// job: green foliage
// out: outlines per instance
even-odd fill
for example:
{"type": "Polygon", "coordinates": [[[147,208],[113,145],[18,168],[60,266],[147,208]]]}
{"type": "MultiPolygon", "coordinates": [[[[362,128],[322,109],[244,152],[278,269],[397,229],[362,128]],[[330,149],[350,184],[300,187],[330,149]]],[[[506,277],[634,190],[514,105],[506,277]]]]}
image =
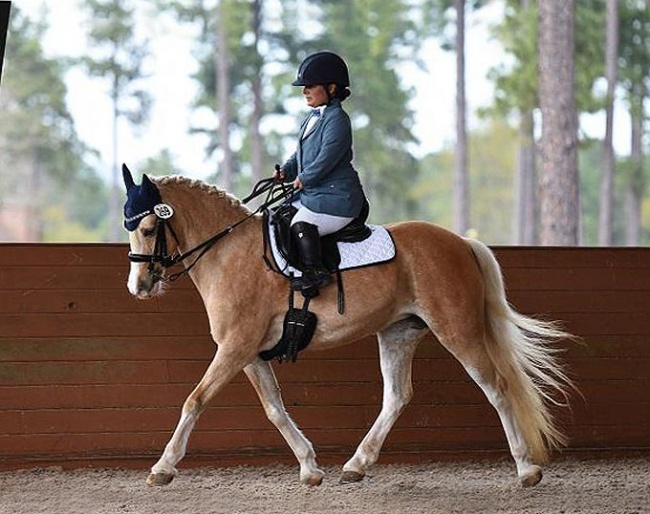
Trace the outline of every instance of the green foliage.
{"type": "Polygon", "coordinates": [[[454,156],[452,148],[447,148],[439,152],[434,153],[424,157],[420,163],[420,172],[413,197],[420,207],[420,213],[419,218],[426,221],[430,221],[451,229],[453,225],[453,207],[452,203],[453,193],[454,156]]]}
{"type": "MultiPolygon", "coordinates": [[[[513,225],[513,181],[517,143],[517,135],[513,129],[504,123],[494,122],[470,135],[469,145],[470,187],[473,200],[471,208],[473,223],[470,229],[482,240],[490,244],[508,244],[512,241],[513,225]]],[[[421,163],[421,179],[417,189],[416,200],[424,206],[423,218],[450,228],[453,224],[452,215],[452,206],[454,163],[454,148],[448,148],[438,153],[427,157],[421,163]]]]}
{"type": "Polygon", "coordinates": [[[579,112],[595,112],[603,109],[605,105],[605,98],[594,95],[594,83],[605,74],[605,0],[580,0],[576,4],[575,51],[575,59],[576,101],[579,112]]]}
{"type": "MultiPolygon", "coordinates": [[[[417,209],[411,190],[418,171],[418,164],[405,148],[415,140],[412,134],[413,114],[405,107],[413,92],[404,90],[395,68],[403,61],[413,57],[420,43],[415,26],[408,15],[407,2],[403,0],[356,0],[348,2],[316,1],[309,4],[303,0],[282,1],[282,8],[274,24],[265,24],[262,33],[263,43],[256,47],[252,36],[253,6],[251,0],[224,0],[229,52],[235,65],[231,66],[229,98],[233,106],[232,141],[238,151],[236,163],[236,190],[248,190],[250,186],[245,164],[251,153],[248,133],[252,114],[252,78],[262,75],[266,115],[285,116],[296,105],[300,90],[290,85],[300,61],[310,53],[325,49],[339,52],[347,61],[351,71],[353,96],[345,105],[353,120],[355,143],[355,166],[359,169],[373,205],[371,216],[375,222],[402,219],[413,215],[417,209]]],[[[201,0],[187,2],[163,2],[163,7],[174,9],[179,18],[196,24],[201,29],[196,54],[199,61],[199,70],[195,76],[201,88],[194,106],[215,112],[215,126],[194,127],[194,131],[209,135],[208,156],[218,150],[217,127],[217,90],[214,53],[216,45],[214,10],[201,0]]],[[[287,139],[280,130],[273,127],[265,132],[265,169],[271,170],[274,162],[282,162],[295,147],[295,130],[287,139]]],[[[297,128],[298,120],[292,117],[290,125],[297,128]]]]}
{"type": "MultiPolygon", "coordinates": [[[[264,167],[269,170],[295,148],[297,127],[304,105],[299,88],[290,86],[299,62],[311,52],[328,49],[341,53],[350,66],[353,96],[344,103],[354,123],[355,163],[371,201],[371,222],[421,218],[452,227],[453,147],[417,161],[408,150],[413,142],[414,115],[407,105],[414,93],[403,86],[401,64],[414,62],[425,38],[435,38],[445,49],[454,50],[455,11],[451,0],[288,0],[272,4],[277,10],[265,9],[260,42],[255,40],[253,28],[256,5],[252,0],[222,0],[225,11],[229,53],[232,57],[228,96],[232,105],[232,147],[237,151],[234,192],[245,194],[250,188],[252,81],[260,76],[263,88],[264,167]]],[[[37,184],[43,237],[49,240],[99,240],[108,230],[105,207],[108,188],[84,163],[88,151],[78,139],[65,99],[66,61],[44,57],[39,39],[47,29],[46,23],[26,21],[15,2],[0,104],[0,163],[6,171],[0,178],[0,202],[37,184]]],[[[494,244],[509,243],[512,232],[512,185],[517,137],[502,121],[516,113],[537,108],[537,9],[522,10],[521,0],[503,0],[506,4],[505,16],[494,30],[509,58],[489,74],[496,86],[492,123],[469,136],[472,227],[484,241],[494,244]]],[[[146,121],[151,101],[142,85],[146,68],[147,42],[138,41],[134,0],[85,0],[81,4],[89,15],[88,34],[93,50],[82,61],[89,74],[106,79],[118,114],[136,125],[146,121]]],[[[220,151],[216,130],[218,124],[215,55],[218,49],[214,0],[156,0],[157,5],[196,27],[198,36],[192,57],[199,64],[195,78],[200,87],[193,108],[214,113],[213,123],[191,129],[209,135],[208,156],[220,151]]],[[[641,0],[620,0],[619,80],[633,115],[644,116],[650,69],[650,15],[641,0]]],[[[576,78],[580,111],[601,110],[603,99],[594,94],[594,84],[604,73],[604,0],[577,1],[576,32],[576,78]]],[[[581,150],[580,159],[584,233],[586,242],[595,245],[601,145],[587,141],[581,150]]],[[[616,188],[615,242],[624,241],[623,193],[632,181],[644,195],[647,190],[647,169],[639,176],[629,161],[619,158],[616,188]]],[[[149,174],[179,172],[169,151],[163,151],[135,167],[149,174]]],[[[650,199],[643,202],[643,242],[650,242],[650,199]]],[[[480,8],[486,0],[467,1],[467,11],[480,8]]]]}
{"type": "MultiPolygon", "coordinates": [[[[223,0],[224,17],[223,26],[227,27],[227,50],[231,63],[229,74],[230,89],[227,95],[232,106],[231,135],[231,144],[237,150],[241,150],[234,164],[235,180],[247,170],[246,162],[250,160],[250,152],[249,131],[252,115],[253,96],[251,84],[256,77],[261,77],[264,82],[265,111],[281,111],[281,103],[276,89],[269,83],[269,79],[263,71],[264,63],[258,51],[253,32],[254,12],[255,3],[250,0],[223,0]]],[[[190,132],[207,136],[206,156],[210,157],[220,150],[217,128],[219,124],[218,105],[217,75],[215,53],[219,51],[218,45],[216,11],[212,3],[201,0],[192,0],[185,2],[158,0],[159,6],[174,13],[180,21],[193,24],[199,29],[194,55],[199,65],[198,70],[193,77],[199,85],[199,92],[193,103],[193,108],[197,110],[206,110],[213,113],[214,122],[206,125],[191,127],[190,132]]],[[[280,156],[270,157],[268,148],[264,157],[266,169],[272,170],[272,163],[280,161],[280,156]]],[[[265,32],[264,37],[270,41],[271,35],[265,32]]]]}
{"type": "MultiPolygon", "coordinates": [[[[602,155],[602,141],[595,140],[585,142],[581,145],[579,157],[579,168],[583,226],[583,244],[590,246],[598,245],[598,203],[600,183],[600,174],[602,155]]],[[[634,173],[632,161],[628,158],[618,158],[616,164],[617,173],[614,178],[614,196],[613,245],[626,245],[626,213],[625,204],[627,200],[626,194],[627,186],[634,173]]],[[[650,244],[650,214],[648,198],[646,196],[642,205],[642,231],[640,243],[645,245],[650,244]]],[[[642,177],[648,177],[645,169],[642,177]]],[[[647,182],[647,178],[641,179],[647,182]]]]}
{"type": "Polygon", "coordinates": [[[579,162],[580,191],[582,211],[582,240],[585,245],[598,245],[598,208],[599,204],[600,172],[602,165],[602,143],[599,141],[586,141],[580,146],[578,162],[579,162]]]}
{"type": "Polygon", "coordinates": [[[471,136],[469,145],[470,157],[470,186],[476,201],[472,203],[472,228],[476,230],[478,237],[491,244],[510,244],[512,240],[514,219],[513,198],[514,186],[513,179],[516,165],[517,145],[517,132],[503,122],[494,122],[471,136]]]}
{"type": "MultiPolygon", "coordinates": [[[[174,157],[169,149],[163,149],[157,154],[148,158],[143,162],[137,165],[136,168],[139,174],[146,174],[149,176],[176,174],[183,174],[182,170],[175,165],[174,161],[174,157]]],[[[134,178],[137,183],[141,179],[136,174],[134,178]]]]}
{"type": "MultiPolygon", "coordinates": [[[[6,66],[0,102],[3,122],[0,126],[0,154],[9,161],[38,160],[41,172],[61,182],[69,179],[69,170],[79,166],[78,155],[85,150],[77,137],[73,121],[65,102],[66,87],[63,78],[65,67],[62,61],[45,58],[39,39],[46,26],[43,21],[34,23],[24,17],[18,7],[13,7],[10,30],[6,51],[6,66]]],[[[9,184],[5,184],[2,189],[6,192],[9,184]]],[[[11,166],[6,169],[16,168],[11,166]]]]}
{"type": "Polygon", "coordinates": [[[74,180],[68,182],[66,186],[52,189],[48,194],[47,200],[43,209],[43,240],[48,242],[59,241],[73,241],[88,242],[105,240],[108,229],[106,214],[106,199],[108,195],[108,186],[89,167],[83,166],[77,173],[74,180]]]}
{"type": "Polygon", "coordinates": [[[650,196],[645,196],[641,205],[641,231],[640,244],[647,246],[650,244],[650,196]]]}
{"type": "Polygon", "coordinates": [[[502,63],[490,70],[488,77],[495,82],[495,97],[491,112],[500,115],[507,115],[513,112],[528,111],[534,108],[538,105],[537,93],[538,89],[537,27],[537,11],[533,8],[525,9],[520,6],[520,0],[508,1],[503,21],[494,28],[494,33],[502,44],[505,52],[511,55],[512,59],[508,65],[502,63]]]}
{"type": "MultiPolygon", "coordinates": [[[[421,3],[421,22],[420,26],[423,34],[439,37],[442,48],[451,51],[455,51],[455,40],[454,31],[449,29],[455,24],[456,13],[455,11],[454,0],[423,0],[421,3]]],[[[490,0],[465,0],[464,8],[466,12],[475,11],[485,6],[490,0]]]]}
{"type": "Polygon", "coordinates": [[[88,12],[89,20],[88,38],[93,51],[92,55],[82,57],[80,61],[91,75],[107,80],[109,84],[110,97],[113,103],[115,112],[118,117],[124,116],[135,126],[144,124],[148,119],[152,102],[151,97],[145,90],[136,87],[137,83],[145,77],[143,65],[148,52],[147,42],[136,41],[134,22],[135,7],[131,0],[84,0],[82,6],[88,12]]]}
{"type": "Polygon", "coordinates": [[[417,182],[418,163],[407,150],[408,144],[415,141],[412,131],[413,113],[406,105],[414,92],[403,89],[397,69],[400,63],[414,55],[419,46],[416,27],[408,16],[407,4],[402,0],[353,0],[345,3],[321,0],[315,3],[322,9],[320,20],[324,29],[322,34],[306,46],[300,58],[317,49],[329,49],[343,55],[349,65],[353,95],[345,104],[353,122],[355,150],[355,166],[359,171],[371,203],[371,219],[375,222],[397,221],[415,216],[418,209],[413,185],[417,182]]]}
{"type": "Polygon", "coordinates": [[[108,201],[109,239],[119,240],[123,235],[120,229],[122,195],[121,191],[117,157],[120,126],[119,120],[125,118],[134,127],[141,127],[148,121],[152,100],[150,94],[144,89],[138,87],[141,81],[145,77],[144,64],[148,51],[148,43],[138,41],[135,31],[135,4],[133,0],[84,0],[82,6],[87,12],[89,19],[87,36],[89,41],[91,52],[79,60],[91,76],[99,77],[107,82],[113,113],[112,127],[107,129],[111,135],[113,148],[111,182],[108,201]]]}
{"type": "Polygon", "coordinates": [[[3,200],[28,204],[35,217],[30,222],[46,240],[62,237],[58,228],[69,223],[78,227],[77,233],[85,232],[84,240],[101,240],[100,226],[104,217],[103,201],[105,190],[101,181],[85,163],[88,150],[80,141],[65,101],[67,90],[63,76],[67,68],[63,60],[44,57],[40,37],[47,28],[45,21],[32,22],[22,14],[17,6],[13,6],[0,103],[2,122],[0,126],[0,163],[4,171],[0,176],[0,208],[3,200]],[[49,215],[53,212],[57,213],[55,219],[49,215]]]}
{"type": "MultiPolygon", "coordinates": [[[[522,111],[530,111],[538,106],[537,8],[534,2],[530,8],[523,8],[520,0],[507,0],[504,19],[493,28],[494,34],[502,44],[505,51],[511,58],[508,63],[498,65],[491,70],[488,76],[495,83],[495,102],[491,109],[487,109],[485,113],[500,116],[522,111]]],[[[605,11],[604,0],[581,0],[576,7],[575,47],[576,71],[575,75],[576,85],[577,104],[580,111],[593,112],[603,108],[604,98],[594,97],[594,82],[604,74],[604,19],[605,11]]]]}
{"type": "Polygon", "coordinates": [[[637,0],[623,0],[620,7],[620,25],[626,29],[619,32],[619,81],[624,88],[632,116],[644,116],[643,109],[643,102],[649,96],[648,83],[650,76],[650,13],[646,8],[644,3],[637,0]]]}

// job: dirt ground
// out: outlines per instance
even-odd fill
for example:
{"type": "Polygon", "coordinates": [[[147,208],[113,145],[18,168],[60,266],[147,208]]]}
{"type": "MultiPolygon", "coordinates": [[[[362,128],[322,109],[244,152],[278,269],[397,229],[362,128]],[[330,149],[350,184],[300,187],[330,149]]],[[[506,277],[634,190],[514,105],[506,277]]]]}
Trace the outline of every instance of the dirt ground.
{"type": "Polygon", "coordinates": [[[66,471],[56,468],[4,472],[0,473],[0,514],[120,514],[124,513],[145,514],[256,514],[337,514],[532,513],[539,514],[582,513],[650,513],[650,459],[640,457],[612,459],[580,459],[567,456],[546,466],[544,480],[535,488],[521,489],[516,481],[513,465],[507,461],[492,462],[434,463],[423,465],[377,465],[362,483],[342,485],[338,483],[339,468],[326,467],[327,476],[322,486],[311,488],[298,484],[298,467],[284,466],[182,469],[176,480],[166,487],[154,488],[145,485],[146,471],[119,469],[83,469],[66,471]]]}

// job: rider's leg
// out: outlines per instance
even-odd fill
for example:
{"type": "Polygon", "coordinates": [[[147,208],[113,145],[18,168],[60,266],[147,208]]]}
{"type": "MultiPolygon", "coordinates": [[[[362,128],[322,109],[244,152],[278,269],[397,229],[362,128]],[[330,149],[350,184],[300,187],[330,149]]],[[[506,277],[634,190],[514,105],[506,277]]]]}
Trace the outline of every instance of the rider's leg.
{"type": "Polygon", "coordinates": [[[318,288],[331,282],[330,273],[323,267],[320,241],[320,237],[338,231],[351,222],[353,218],[343,217],[313,212],[302,205],[292,220],[291,232],[300,254],[301,261],[303,268],[303,277],[299,282],[300,288],[305,296],[314,297],[318,295],[318,288]]]}
{"type": "Polygon", "coordinates": [[[299,222],[292,224],[291,229],[292,235],[299,251],[301,263],[303,270],[303,276],[300,284],[303,294],[309,297],[314,297],[318,295],[318,288],[326,285],[331,282],[330,274],[324,266],[322,262],[320,239],[317,226],[306,222],[299,222]]]}
{"type": "Polygon", "coordinates": [[[292,219],[291,225],[300,222],[306,222],[317,226],[319,235],[323,236],[331,234],[340,230],[349,224],[355,218],[331,215],[323,213],[318,213],[310,210],[298,202],[293,203],[298,209],[295,215],[292,219]]]}

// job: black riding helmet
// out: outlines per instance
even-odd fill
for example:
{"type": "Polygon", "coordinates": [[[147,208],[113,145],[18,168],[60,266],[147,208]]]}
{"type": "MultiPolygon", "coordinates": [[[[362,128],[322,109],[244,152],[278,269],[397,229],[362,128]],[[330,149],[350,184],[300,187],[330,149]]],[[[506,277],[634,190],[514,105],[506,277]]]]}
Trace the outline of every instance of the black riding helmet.
{"type": "Polygon", "coordinates": [[[334,83],[346,87],[350,85],[349,75],[347,66],[343,59],[335,53],[325,51],[313,54],[304,59],[298,70],[296,80],[292,82],[292,86],[306,86],[320,84],[327,84],[334,83]]]}

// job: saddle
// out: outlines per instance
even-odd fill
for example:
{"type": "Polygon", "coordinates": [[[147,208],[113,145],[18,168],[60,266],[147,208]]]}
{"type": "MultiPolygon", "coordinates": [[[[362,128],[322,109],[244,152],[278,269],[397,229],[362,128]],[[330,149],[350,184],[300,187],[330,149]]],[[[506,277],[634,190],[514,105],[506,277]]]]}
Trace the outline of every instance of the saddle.
{"type": "MultiPolygon", "coordinates": [[[[333,274],[338,273],[341,257],[337,243],[342,242],[351,243],[364,241],[372,235],[372,230],[366,224],[369,213],[369,203],[365,200],[360,214],[346,226],[337,232],[321,237],[321,245],[322,261],[327,270],[333,274]]],[[[297,210],[292,204],[285,203],[265,214],[270,217],[270,222],[274,229],[271,237],[275,238],[275,245],[279,252],[288,264],[294,268],[302,271],[298,252],[292,243],[290,228],[291,221],[297,210]]]]}

